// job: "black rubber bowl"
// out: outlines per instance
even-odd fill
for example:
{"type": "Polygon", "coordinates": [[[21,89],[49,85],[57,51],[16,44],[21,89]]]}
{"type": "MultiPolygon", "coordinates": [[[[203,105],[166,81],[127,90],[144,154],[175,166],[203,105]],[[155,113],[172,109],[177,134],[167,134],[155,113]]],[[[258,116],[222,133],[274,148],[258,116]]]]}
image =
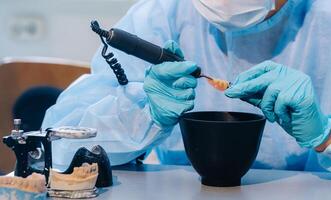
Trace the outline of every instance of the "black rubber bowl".
{"type": "Polygon", "coordinates": [[[221,187],[238,186],[241,184],[241,178],[249,169],[255,160],[260,144],[266,120],[264,116],[248,113],[226,112],[190,112],[181,116],[179,122],[181,130],[186,153],[193,167],[201,177],[202,184],[210,186],[217,186],[221,187]]]}

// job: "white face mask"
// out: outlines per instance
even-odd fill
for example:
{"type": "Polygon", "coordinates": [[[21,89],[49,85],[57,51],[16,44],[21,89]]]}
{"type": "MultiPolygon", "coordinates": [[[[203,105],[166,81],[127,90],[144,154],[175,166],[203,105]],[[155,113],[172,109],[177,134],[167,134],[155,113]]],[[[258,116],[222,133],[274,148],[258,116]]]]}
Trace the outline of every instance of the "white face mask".
{"type": "Polygon", "coordinates": [[[265,19],[269,12],[275,8],[275,0],[192,0],[194,5],[200,14],[204,17],[210,22],[217,26],[222,31],[238,29],[246,28],[252,26],[261,22],[265,19]]]}

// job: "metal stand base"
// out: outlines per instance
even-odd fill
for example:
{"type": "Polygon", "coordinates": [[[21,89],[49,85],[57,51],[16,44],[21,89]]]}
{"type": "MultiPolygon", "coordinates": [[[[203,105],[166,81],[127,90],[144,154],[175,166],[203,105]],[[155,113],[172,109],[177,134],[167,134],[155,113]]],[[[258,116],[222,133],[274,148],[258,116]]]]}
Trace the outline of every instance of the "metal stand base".
{"type": "Polygon", "coordinates": [[[51,197],[65,198],[74,199],[92,198],[97,197],[98,195],[98,190],[96,187],[90,190],[84,190],[72,191],[56,190],[48,189],[48,196],[51,197]]]}

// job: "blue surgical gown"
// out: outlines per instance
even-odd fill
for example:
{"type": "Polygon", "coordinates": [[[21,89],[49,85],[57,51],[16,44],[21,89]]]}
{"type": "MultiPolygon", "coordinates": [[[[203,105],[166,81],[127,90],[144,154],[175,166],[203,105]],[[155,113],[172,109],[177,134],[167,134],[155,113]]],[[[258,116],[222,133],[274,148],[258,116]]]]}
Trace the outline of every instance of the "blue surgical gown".
{"type": "MultiPolygon", "coordinates": [[[[223,33],[210,23],[197,12],[190,0],[141,0],[135,4],[119,22],[116,26],[154,43],[161,46],[168,40],[174,40],[179,44],[185,55],[185,59],[194,61],[201,67],[204,73],[221,79],[232,80],[240,73],[265,60],[271,60],[302,71],[311,76],[320,105],[325,114],[331,114],[331,94],[330,90],[331,80],[331,0],[290,0],[272,17],[257,25],[241,30],[223,33]]],[[[188,164],[178,126],[171,130],[162,130],[153,123],[150,117],[148,104],[142,87],[144,79],[144,71],[151,64],[110,48],[125,70],[130,82],[127,86],[119,86],[114,75],[109,67],[101,56],[100,49],[96,53],[91,63],[92,73],[81,77],[62,93],[56,104],[47,111],[43,124],[43,128],[65,125],[75,125],[93,127],[98,128],[98,137],[87,140],[72,140],[64,139],[54,142],[53,147],[54,154],[53,159],[54,165],[63,168],[69,164],[74,153],[81,146],[91,147],[96,144],[102,145],[108,153],[111,161],[114,165],[126,163],[140,155],[155,148],[161,162],[165,164],[188,164]]],[[[284,132],[281,127],[276,124],[267,123],[258,155],[253,167],[257,168],[303,170],[324,170],[319,164],[317,154],[312,150],[301,148],[294,139],[284,132]]],[[[262,113],[259,109],[239,100],[230,99],[210,87],[205,80],[200,79],[196,91],[195,111],[203,110],[240,111],[262,113]]]]}

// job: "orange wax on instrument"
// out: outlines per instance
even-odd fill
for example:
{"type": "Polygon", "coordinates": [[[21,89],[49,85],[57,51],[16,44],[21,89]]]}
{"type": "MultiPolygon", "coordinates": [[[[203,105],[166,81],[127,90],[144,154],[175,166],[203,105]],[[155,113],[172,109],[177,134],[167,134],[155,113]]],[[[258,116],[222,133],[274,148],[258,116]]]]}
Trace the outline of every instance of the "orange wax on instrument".
{"type": "Polygon", "coordinates": [[[216,89],[220,91],[224,91],[229,88],[229,82],[225,80],[215,79],[208,79],[208,83],[216,89]]]}

